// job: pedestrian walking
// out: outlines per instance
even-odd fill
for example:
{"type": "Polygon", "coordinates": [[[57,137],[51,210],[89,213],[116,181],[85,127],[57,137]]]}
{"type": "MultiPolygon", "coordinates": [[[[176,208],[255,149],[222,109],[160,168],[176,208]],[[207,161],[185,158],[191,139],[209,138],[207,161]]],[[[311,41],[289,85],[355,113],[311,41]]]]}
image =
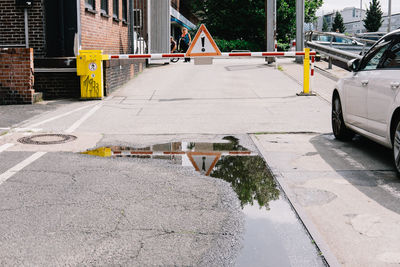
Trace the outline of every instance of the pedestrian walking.
{"type": "Polygon", "coordinates": [[[174,40],[172,36],[170,38],[170,53],[174,53],[176,51],[177,47],[176,41],[174,40]]]}
{"type": "MultiPolygon", "coordinates": [[[[182,34],[179,42],[180,48],[182,50],[185,54],[190,45],[192,40],[187,28],[183,27],[182,30],[182,34]]],[[[184,62],[190,62],[190,58],[185,58],[184,62]]]]}

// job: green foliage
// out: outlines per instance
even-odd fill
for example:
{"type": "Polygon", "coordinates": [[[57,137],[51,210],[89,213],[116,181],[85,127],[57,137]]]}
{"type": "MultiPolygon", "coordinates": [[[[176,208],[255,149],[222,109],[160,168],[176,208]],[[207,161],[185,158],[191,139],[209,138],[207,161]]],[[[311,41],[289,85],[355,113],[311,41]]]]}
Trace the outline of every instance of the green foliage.
{"type": "MultiPolygon", "coordinates": [[[[228,41],[239,40],[233,47],[242,47],[241,40],[247,41],[248,48],[256,45],[257,49],[247,49],[250,50],[264,50],[265,44],[265,0],[205,0],[186,0],[187,4],[191,7],[192,11],[201,18],[214,38],[228,41]]],[[[277,39],[282,43],[289,43],[295,36],[295,26],[296,0],[277,0],[277,39]]],[[[322,6],[323,0],[305,0],[305,22],[313,22],[316,18],[315,13],[318,8],[322,6]]]]}
{"type": "Polygon", "coordinates": [[[340,33],[344,33],[346,29],[344,25],[343,18],[339,12],[337,11],[335,15],[335,17],[334,22],[333,22],[331,31],[334,32],[339,31],[340,33]]]}
{"type": "Polygon", "coordinates": [[[222,52],[229,52],[233,50],[244,50],[257,51],[261,51],[262,47],[260,47],[258,43],[251,42],[244,40],[230,40],[218,39],[214,39],[214,40],[221,51],[222,52]]]}
{"type": "MultiPolygon", "coordinates": [[[[290,44],[290,40],[294,39],[296,35],[296,0],[277,0],[277,36],[278,42],[290,44]]],[[[316,20],[316,14],[317,9],[321,7],[323,3],[323,0],[305,0],[305,22],[312,22],[316,20]]]]}
{"type": "MultiPolygon", "coordinates": [[[[275,182],[275,181],[266,167],[264,160],[259,156],[224,156],[217,163],[211,174],[212,177],[219,178],[231,183],[232,187],[237,194],[242,207],[248,204],[253,205],[256,200],[260,207],[265,207],[269,210],[269,201],[279,199],[279,191],[275,182]]],[[[242,151],[247,150],[239,144],[239,139],[233,136],[227,136],[222,139],[230,141],[229,143],[220,143],[214,144],[213,149],[215,151],[242,151]]]]}
{"type": "Polygon", "coordinates": [[[382,17],[383,14],[379,0],[373,0],[370,3],[369,7],[366,12],[366,18],[362,21],[364,22],[364,26],[368,32],[377,32],[382,25],[383,20],[382,17]]]}
{"type": "Polygon", "coordinates": [[[288,51],[290,47],[290,44],[286,43],[284,43],[278,42],[278,46],[277,50],[280,51],[288,51]]]}
{"type": "Polygon", "coordinates": [[[328,32],[329,31],[328,26],[328,24],[325,18],[323,18],[323,22],[322,31],[324,32],[328,32]]]}

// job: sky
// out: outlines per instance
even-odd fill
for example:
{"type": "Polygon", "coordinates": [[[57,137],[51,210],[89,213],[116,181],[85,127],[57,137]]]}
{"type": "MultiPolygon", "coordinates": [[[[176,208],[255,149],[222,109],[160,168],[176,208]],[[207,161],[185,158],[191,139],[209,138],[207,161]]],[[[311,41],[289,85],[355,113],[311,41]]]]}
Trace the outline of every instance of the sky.
{"type": "MultiPolygon", "coordinates": [[[[323,13],[321,12],[326,13],[331,12],[334,10],[341,10],[345,8],[346,7],[355,7],[359,8],[360,6],[360,0],[324,0],[324,3],[322,7],[318,10],[317,15],[321,15],[323,13]]],[[[392,0],[392,14],[399,13],[400,13],[400,0],[392,0]]],[[[388,0],[380,0],[381,6],[384,13],[385,15],[388,11],[388,0]]],[[[365,9],[369,6],[369,2],[371,2],[371,0],[362,0],[363,2],[363,9],[365,9]]]]}

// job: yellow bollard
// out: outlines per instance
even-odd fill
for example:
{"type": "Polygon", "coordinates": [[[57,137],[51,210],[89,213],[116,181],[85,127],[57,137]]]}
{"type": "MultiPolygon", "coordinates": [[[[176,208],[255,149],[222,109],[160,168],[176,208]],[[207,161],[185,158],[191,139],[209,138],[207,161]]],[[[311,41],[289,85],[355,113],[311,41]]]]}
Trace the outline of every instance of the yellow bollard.
{"type": "Polygon", "coordinates": [[[310,50],[309,48],[305,48],[305,54],[303,62],[303,70],[304,68],[303,75],[303,91],[297,94],[299,96],[315,96],[315,94],[311,92],[310,94],[310,90],[310,50]]]}
{"type": "Polygon", "coordinates": [[[81,99],[102,99],[104,95],[103,76],[103,67],[102,60],[108,59],[108,56],[102,54],[102,50],[80,50],[77,59],[77,75],[80,76],[81,99]]]}
{"type": "Polygon", "coordinates": [[[303,62],[304,62],[303,66],[304,64],[303,70],[304,68],[303,86],[303,93],[305,94],[309,94],[310,90],[310,50],[309,48],[305,48],[305,56],[303,62]]]}

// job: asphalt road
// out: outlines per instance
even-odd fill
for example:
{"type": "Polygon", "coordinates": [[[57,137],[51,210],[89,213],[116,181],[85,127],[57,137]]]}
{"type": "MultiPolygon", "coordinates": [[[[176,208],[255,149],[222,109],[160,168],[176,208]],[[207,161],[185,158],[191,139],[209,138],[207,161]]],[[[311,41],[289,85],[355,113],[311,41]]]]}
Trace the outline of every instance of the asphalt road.
{"type": "MultiPolygon", "coordinates": [[[[376,156],[384,166],[389,166],[389,159],[373,152],[380,148],[362,140],[340,145],[330,139],[330,93],[335,83],[317,76],[314,85],[319,97],[296,97],[301,88],[299,67],[290,62],[283,62],[284,72],[265,65],[263,59],[237,60],[216,60],[212,66],[197,66],[181,63],[149,69],[103,101],[73,102],[43,109],[33,109],[37,114],[26,121],[13,117],[14,108],[3,108],[9,119],[0,123],[2,128],[10,128],[0,138],[0,200],[2,242],[0,242],[3,264],[72,265],[107,265],[111,264],[134,265],[235,265],[246,235],[246,211],[242,212],[231,186],[218,180],[203,177],[192,171],[163,162],[132,159],[106,159],[75,154],[100,145],[120,145],[143,146],[165,142],[210,140],[225,135],[243,135],[254,132],[262,144],[258,147],[275,173],[281,174],[297,189],[294,195],[289,195],[290,201],[304,208],[305,214],[315,227],[317,236],[310,238],[288,203],[284,213],[273,211],[264,218],[279,232],[283,233],[284,223],[297,234],[275,236],[276,244],[287,252],[286,265],[298,266],[294,262],[313,262],[317,267],[323,264],[311,239],[323,240],[326,247],[341,264],[350,266],[361,259],[364,251],[382,245],[388,233],[373,236],[376,245],[371,245],[371,237],[363,233],[377,223],[375,219],[389,210],[387,227],[396,225],[399,199],[394,197],[399,184],[390,169],[368,168],[364,164],[355,165],[358,169],[347,169],[358,161],[376,163],[376,156]],[[37,133],[63,133],[78,136],[75,142],[49,146],[26,145],[18,143],[17,139],[37,133]],[[349,202],[358,203],[363,212],[336,206],[337,201],[344,205],[349,202]],[[304,250],[310,254],[309,258],[297,261],[304,250]],[[367,213],[368,203],[373,204],[372,215],[367,213]],[[332,184],[338,186],[335,190],[323,186],[332,184]],[[350,221],[356,231],[347,229],[350,221]],[[363,150],[364,146],[377,148],[372,150],[363,150]],[[313,172],[308,170],[316,167],[323,169],[313,172]],[[346,244],[340,243],[340,238],[346,238],[346,244]],[[338,194],[344,187],[346,194],[338,194]],[[291,219],[284,215],[291,211],[291,219]]],[[[397,260],[396,240],[390,252],[373,255],[375,262],[391,264],[397,260]]]]}

